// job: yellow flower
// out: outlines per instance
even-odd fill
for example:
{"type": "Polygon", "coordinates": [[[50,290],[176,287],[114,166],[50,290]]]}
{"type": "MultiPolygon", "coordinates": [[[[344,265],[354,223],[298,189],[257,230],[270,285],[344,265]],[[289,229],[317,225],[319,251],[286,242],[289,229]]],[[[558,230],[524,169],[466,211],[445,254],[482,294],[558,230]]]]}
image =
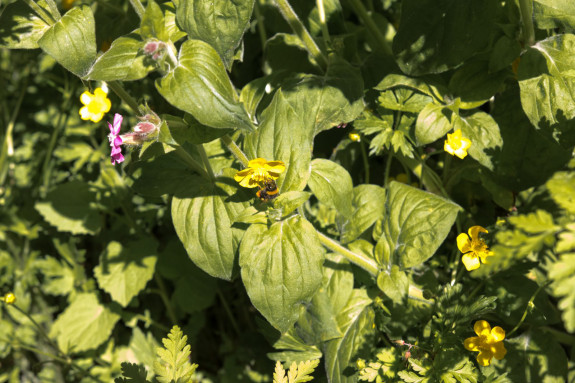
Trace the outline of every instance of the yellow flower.
{"type": "Polygon", "coordinates": [[[62,8],[67,11],[67,10],[71,9],[73,5],[76,0],[62,0],[62,8]]]}
{"type": "Polygon", "coordinates": [[[459,157],[461,160],[467,156],[467,149],[471,146],[471,142],[469,139],[462,137],[461,129],[457,129],[453,134],[447,134],[447,138],[444,143],[444,150],[450,154],[459,157]]]}
{"type": "Polygon", "coordinates": [[[352,141],[356,142],[360,142],[361,140],[361,138],[359,134],[357,133],[350,133],[349,135],[349,139],[352,141]]]}
{"type": "Polygon", "coordinates": [[[493,256],[494,254],[479,236],[480,232],[485,233],[489,232],[484,228],[480,226],[473,226],[468,230],[469,236],[464,233],[459,234],[456,240],[459,249],[463,254],[462,261],[469,272],[480,267],[480,258],[483,263],[487,263],[487,256],[493,256]]]}
{"type": "Polygon", "coordinates": [[[103,115],[109,111],[111,107],[111,101],[107,98],[107,94],[102,88],[97,88],[92,95],[88,90],[81,94],[80,100],[85,106],[80,109],[79,114],[83,120],[90,120],[94,122],[98,122],[102,119],[103,115]]]}
{"type": "Polygon", "coordinates": [[[271,161],[269,162],[262,158],[257,158],[250,161],[247,168],[237,172],[234,177],[234,178],[242,187],[251,188],[257,187],[263,185],[267,179],[277,180],[281,173],[285,171],[285,164],[281,161],[271,161]]]}
{"type": "Polygon", "coordinates": [[[503,359],[507,351],[503,345],[503,341],[505,337],[505,332],[501,327],[497,326],[492,329],[489,323],[483,320],[480,320],[474,323],[474,331],[479,336],[467,338],[464,342],[464,347],[470,351],[479,351],[477,358],[478,363],[482,366],[489,366],[492,358],[494,357],[499,360],[503,359]]]}
{"type": "Polygon", "coordinates": [[[6,294],[5,295],[2,299],[7,305],[12,305],[16,300],[16,296],[11,292],[10,292],[6,294]]]}

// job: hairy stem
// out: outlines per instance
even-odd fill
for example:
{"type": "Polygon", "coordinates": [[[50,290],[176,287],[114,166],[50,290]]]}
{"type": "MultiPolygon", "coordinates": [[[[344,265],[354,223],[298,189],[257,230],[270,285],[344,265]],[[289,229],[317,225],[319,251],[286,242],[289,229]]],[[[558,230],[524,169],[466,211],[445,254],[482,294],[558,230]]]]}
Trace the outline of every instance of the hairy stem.
{"type": "Polygon", "coordinates": [[[133,110],[136,115],[141,115],[138,104],[134,98],[126,92],[120,82],[116,81],[111,82],[107,83],[110,89],[123,101],[127,103],[129,107],[133,110]]]}
{"type": "Polygon", "coordinates": [[[139,17],[141,19],[142,19],[145,12],[145,9],[140,1],[141,0],[129,0],[130,2],[130,3],[139,17]]]}
{"type": "Polygon", "coordinates": [[[346,248],[334,240],[319,232],[318,231],[318,236],[320,241],[326,248],[344,256],[351,262],[357,265],[365,270],[375,277],[379,271],[379,267],[376,261],[372,259],[361,254],[357,254],[346,248]]]}
{"type": "Polygon", "coordinates": [[[534,29],[532,13],[532,0],[519,0],[520,10],[523,27],[522,33],[523,40],[526,46],[532,46],[535,40],[534,33],[534,29]]]}
{"type": "Polygon", "coordinates": [[[247,157],[243,152],[231,138],[229,135],[225,135],[220,138],[221,140],[238,160],[239,161],[241,162],[244,167],[248,167],[249,161],[247,157]]]}
{"type": "Polygon", "coordinates": [[[215,181],[215,176],[208,157],[204,147],[201,143],[200,145],[196,145],[199,152],[208,175],[212,181],[215,181]]]}

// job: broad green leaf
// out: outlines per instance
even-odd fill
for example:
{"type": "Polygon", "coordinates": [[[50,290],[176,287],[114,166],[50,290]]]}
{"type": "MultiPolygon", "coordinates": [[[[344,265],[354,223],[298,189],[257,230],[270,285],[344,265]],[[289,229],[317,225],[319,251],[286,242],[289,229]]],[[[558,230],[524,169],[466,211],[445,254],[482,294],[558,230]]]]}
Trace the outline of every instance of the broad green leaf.
{"type": "Polygon", "coordinates": [[[37,260],[34,264],[44,276],[44,280],[42,285],[42,289],[44,293],[55,295],[67,295],[72,292],[74,286],[75,276],[74,271],[67,263],[59,261],[53,257],[46,257],[45,259],[37,260]]]}
{"type": "Polygon", "coordinates": [[[171,41],[175,42],[186,36],[187,36],[186,32],[182,31],[178,26],[176,22],[176,11],[174,6],[172,2],[164,3],[159,6],[164,10],[164,19],[166,32],[167,32],[171,41]]]}
{"type": "Polygon", "coordinates": [[[252,225],[248,230],[245,235],[240,248],[240,263],[242,279],[252,303],[272,325],[283,333],[287,331],[299,317],[301,305],[309,302],[320,286],[322,275],[322,265],[324,260],[323,249],[318,238],[314,227],[307,221],[299,216],[295,216],[286,220],[274,223],[268,230],[265,225],[252,225]]]}
{"type": "Polygon", "coordinates": [[[493,159],[502,147],[503,141],[496,121],[489,114],[479,111],[471,115],[467,116],[462,116],[454,115],[454,130],[461,129],[463,137],[468,138],[471,142],[471,146],[468,150],[468,154],[482,165],[491,170],[494,169],[493,159]]]}
{"type": "Polygon", "coordinates": [[[493,48],[493,50],[490,56],[488,67],[488,71],[492,73],[499,71],[506,68],[509,68],[514,61],[521,55],[521,45],[517,40],[505,35],[503,35],[498,39],[493,48]]]}
{"type": "Polygon", "coordinates": [[[319,201],[328,206],[335,209],[340,214],[346,218],[350,218],[352,213],[352,202],[353,185],[351,177],[346,169],[334,162],[324,159],[316,159],[311,162],[311,174],[308,182],[308,186],[319,201]]]}
{"type": "Polygon", "coordinates": [[[155,1],[151,0],[147,3],[146,9],[141,22],[140,31],[139,30],[142,39],[156,38],[164,42],[168,41],[169,37],[167,32],[163,13],[159,5],[155,1]]]}
{"type": "Polygon", "coordinates": [[[140,79],[145,77],[150,72],[156,68],[142,52],[143,44],[139,39],[131,37],[120,37],[113,42],[109,50],[102,55],[98,57],[94,64],[85,78],[90,80],[109,81],[131,81],[140,79]]]}
{"type": "Polygon", "coordinates": [[[285,193],[280,194],[274,201],[274,207],[277,209],[281,209],[282,217],[284,217],[292,213],[296,209],[303,205],[303,204],[310,199],[311,193],[307,192],[294,191],[290,191],[285,193]]]}
{"type": "Polygon", "coordinates": [[[246,136],[244,149],[249,158],[264,158],[268,160],[282,160],[286,165],[287,169],[278,182],[281,191],[301,191],[307,183],[310,173],[311,151],[310,143],[313,130],[313,120],[311,120],[287,99],[281,89],[275,93],[272,103],[262,112],[262,121],[257,131],[246,136]]]}
{"type": "Polygon", "coordinates": [[[40,19],[24,1],[20,0],[5,6],[0,15],[0,47],[12,49],[34,49],[39,47],[37,42],[44,34],[50,26],[40,19]]]}
{"type": "Polygon", "coordinates": [[[235,90],[216,51],[208,44],[199,40],[188,40],[182,44],[178,58],[178,65],[163,78],[156,80],[156,87],[161,95],[171,104],[177,108],[189,113],[202,124],[215,128],[237,128],[247,131],[253,131],[254,127],[244,107],[239,101],[235,90]]]}
{"type": "Polygon", "coordinates": [[[174,1],[176,8],[176,17],[178,23],[184,31],[188,33],[189,38],[201,40],[211,45],[219,54],[228,70],[231,68],[236,50],[240,45],[244,32],[248,29],[254,5],[254,0],[233,0],[195,1],[178,0],[174,1]]]}
{"type": "Polygon", "coordinates": [[[575,31],[575,4],[570,0],[533,0],[533,16],[538,28],[543,29],[551,29],[560,28],[572,31],[575,31]]]}
{"type": "Polygon", "coordinates": [[[75,7],[68,11],[64,16],[48,29],[38,41],[40,48],[52,57],[65,68],[80,77],[82,77],[87,73],[93,62],[96,56],[96,50],[95,23],[93,14],[90,7],[84,5],[79,7],[75,7]]]}
{"type": "Polygon", "coordinates": [[[417,91],[430,97],[439,102],[444,102],[443,95],[447,93],[448,89],[440,83],[439,79],[433,76],[427,76],[414,78],[399,74],[392,73],[386,76],[375,88],[377,90],[383,91],[399,87],[405,87],[417,91]]]}
{"type": "Polygon", "coordinates": [[[487,48],[490,42],[490,35],[495,27],[497,1],[487,0],[480,3],[471,1],[447,0],[404,0],[402,4],[401,18],[399,24],[399,29],[393,41],[393,49],[399,66],[403,72],[409,75],[420,75],[428,73],[440,73],[456,67],[471,57],[487,48]]]}
{"type": "Polygon", "coordinates": [[[59,347],[64,353],[79,352],[95,349],[108,340],[114,327],[120,316],[98,302],[97,297],[91,293],[79,293],[72,303],[58,316],[51,329],[50,336],[56,338],[59,347]]]}
{"type": "Polygon", "coordinates": [[[390,270],[381,271],[377,277],[377,284],[380,290],[383,292],[397,304],[401,304],[407,295],[409,284],[409,280],[404,272],[399,270],[398,265],[393,265],[390,270]]]}
{"type": "Polygon", "coordinates": [[[73,234],[95,234],[100,228],[102,223],[99,211],[94,205],[97,197],[95,192],[91,190],[90,185],[80,181],[74,181],[61,184],[47,194],[45,201],[36,202],[35,207],[47,222],[54,226],[60,231],[69,232],[73,234]]]}
{"type": "Polygon", "coordinates": [[[356,370],[350,367],[358,357],[357,352],[363,346],[367,336],[373,331],[374,319],[374,311],[368,306],[371,301],[364,290],[354,290],[353,294],[345,307],[340,313],[337,318],[343,336],[339,339],[332,340],[326,343],[324,347],[325,367],[329,382],[334,383],[352,383],[357,382],[356,370]]]}
{"type": "Polygon", "coordinates": [[[322,354],[317,347],[318,346],[306,344],[300,337],[295,327],[291,327],[286,333],[282,334],[278,340],[273,344],[273,347],[278,350],[284,350],[282,351],[268,354],[268,357],[274,360],[284,361],[289,364],[293,362],[297,362],[316,359],[321,359],[322,354]]]}
{"type": "Polygon", "coordinates": [[[575,174],[572,170],[571,172],[556,172],[553,176],[546,184],[551,196],[556,203],[571,214],[575,214],[575,174]]]}
{"type": "Polygon", "coordinates": [[[533,45],[522,57],[517,74],[521,91],[521,103],[526,114],[533,125],[541,130],[551,131],[553,139],[562,145],[567,150],[572,150],[575,143],[575,71],[575,35],[565,34],[550,37],[533,45]]]}
{"type": "Polygon", "coordinates": [[[162,341],[164,348],[157,348],[157,355],[158,357],[154,363],[154,371],[160,383],[189,383],[198,365],[190,362],[191,347],[187,343],[187,338],[178,326],[173,326],[167,338],[163,338],[162,341]]]}
{"type": "Polygon", "coordinates": [[[231,279],[237,250],[244,231],[232,225],[233,219],[247,207],[247,202],[237,201],[229,198],[237,192],[237,185],[231,176],[232,172],[228,171],[229,176],[218,176],[215,183],[203,180],[199,181],[190,189],[187,197],[181,197],[175,196],[172,201],[172,217],[175,229],[189,256],[198,267],[210,275],[227,280],[231,279]]]}
{"type": "Polygon", "coordinates": [[[499,374],[508,373],[508,378],[513,382],[528,382],[561,383],[566,382],[567,372],[567,358],[564,350],[554,337],[537,329],[533,328],[532,329],[515,338],[503,341],[508,353],[500,362],[493,358],[492,363],[499,374]]]}
{"type": "Polygon", "coordinates": [[[377,220],[382,218],[384,213],[385,201],[386,193],[385,189],[376,185],[364,184],[356,186],[353,190],[353,195],[352,202],[353,213],[349,222],[344,225],[341,240],[343,244],[348,243],[354,240],[371,227],[377,220]]]}
{"type": "Polygon", "coordinates": [[[174,116],[164,115],[162,117],[167,119],[161,124],[158,141],[173,146],[181,146],[187,143],[201,144],[210,142],[227,134],[233,133],[233,129],[216,129],[203,125],[190,115],[186,113],[183,119],[174,116]]]}
{"type": "Polygon", "coordinates": [[[418,113],[423,110],[425,106],[432,102],[433,98],[416,91],[402,87],[397,87],[392,90],[388,90],[381,93],[378,99],[379,106],[391,110],[412,113],[418,113]]]}
{"type": "Polygon", "coordinates": [[[94,274],[98,283],[99,287],[110,294],[113,300],[126,307],[134,297],[138,295],[140,291],[144,289],[149,280],[153,277],[157,258],[157,254],[156,250],[158,245],[152,238],[144,238],[136,242],[128,242],[123,246],[118,242],[113,241],[109,243],[101,257],[99,265],[94,270],[94,274]]]}
{"type": "Polygon", "coordinates": [[[445,105],[430,103],[419,113],[416,123],[415,134],[418,146],[429,144],[446,135],[452,128],[450,120],[450,117],[452,113],[445,105]]]}
{"type": "Polygon", "coordinates": [[[488,70],[489,61],[477,60],[464,65],[453,74],[449,83],[449,88],[454,97],[459,97],[462,102],[483,104],[496,94],[504,89],[506,79],[512,77],[513,73],[509,69],[492,72],[488,70]]]}
{"type": "Polygon", "coordinates": [[[151,331],[145,333],[138,327],[133,327],[132,334],[129,345],[129,349],[132,351],[138,362],[143,364],[147,366],[152,366],[154,362],[156,355],[156,350],[159,346],[158,342],[153,335],[151,331]]]}
{"type": "Polygon", "coordinates": [[[443,198],[397,182],[392,182],[389,187],[383,224],[383,233],[376,246],[376,258],[385,270],[391,270],[391,265],[398,265],[401,270],[421,264],[433,255],[448,234],[454,222],[460,207],[454,203],[443,198]]]}

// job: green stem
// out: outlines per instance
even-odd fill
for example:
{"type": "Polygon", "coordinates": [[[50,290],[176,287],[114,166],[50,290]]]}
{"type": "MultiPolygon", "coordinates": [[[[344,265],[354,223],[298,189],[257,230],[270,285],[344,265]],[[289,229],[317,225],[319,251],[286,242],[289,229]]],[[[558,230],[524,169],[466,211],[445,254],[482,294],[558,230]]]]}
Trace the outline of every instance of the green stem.
{"type": "Polygon", "coordinates": [[[365,144],[363,140],[360,140],[360,145],[362,157],[364,167],[365,175],[365,183],[369,185],[370,179],[370,167],[368,159],[368,156],[365,148],[365,144]]]}
{"type": "Polygon", "coordinates": [[[141,19],[142,19],[145,12],[145,9],[140,1],[141,0],[129,0],[130,2],[130,3],[139,17],[141,19]]]}
{"type": "Polygon", "coordinates": [[[532,0],[519,0],[520,10],[523,27],[522,33],[524,43],[528,46],[532,46],[535,40],[534,33],[534,28],[532,14],[532,0]]]}
{"type": "Polygon", "coordinates": [[[128,104],[129,107],[133,110],[136,115],[141,115],[138,104],[133,97],[128,94],[122,86],[120,82],[116,81],[112,81],[107,83],[110,89],[121,99],[128,104]]]}
{"type": "Polygon", "coordinates": [[[563,332],[553,328],[547,326],[543,326],[539,328],[543,330],[543,331],[551,333],[555,338],[557,341],[563,344],[571,346],[575,346],[575,336],[573,335],[567,334],[563,332]]]}
{"type": "Polygon", "coordinates": [[[66,359],[44,351],[40,350],[35,347],[26,345],[21,343],[16,343],[18,344],[11,344],[13,348],[23,349],[37,354],[42,355],[64,364],[68,364],[69,362],[70,361],[66,359]]]}
{"type": "Polygon", "coordinates": [[[322,31],[322,35],[325,41],[327,46],[331,45],[331,41],[329,33],[326,22],[325,10],[323,2],[323,0],[316,0],[320,21],[321,29],[322,31]]]}
{"type": "Polygon", "coordinates": [[[217,294],[221,301],[225,311],[229,318],[236,333],[236,334],[241,335],[242,333],[237,323],[225,297],[221,292],[220,289],[217,289],[217,294]]]}
{"type": "Polygon", "coordinates": [[[414,300],[425,303],[431,305],[434,303],[432,300],[426,299],[423,295],[423,291],[419,288],[413,285],[409,285],[408,292],[408,298],[414,300]]]}
{"type": "Polygon", "coordinates": [[[244,167],[248,167],[249,161],[247,157],[243,152],[231,138],[229,135],[225,135],[220,138],[221,140],[238,160],[239,161],[241,162],[244,167]]]}
{"type": "Polygon", "coordinates": [[[167,294],[165,285],[161,277],[156,273],[154,278],[159,288],[156,291],[160,296],[166,308],[168,316],[173,325],[178,325],[177,317],[167,294]]]}
{"type": "Polygon", "coordinates": [[[61,355],[64,355],[57,345],[50,338],[43,328],[34,320],[32,316],[16,305],[12,303],[11,307],[12,307],[16,310],[22,314],[31,321],[33,325],[37,328],[39,332],[46,340],[51,347],[61,355]]]}
{"type": "Polygon", "coordinates": [[[210,180],[215,181],[216,178],[210,163],[206,152],[204,147],[202,144],[198,145],[197,144],[197,149],[199,152],[208,175],[210,178],[210,180]]]}
{"type": "Polygon", "coordinates": [[[384,186],[387,187],[389,183],[389,180],[391,165],[393,158],[393,151],[390,147],[386,163],[386,165],[384,175],[384,186]]]}
{"type": "MultiPolygon", "coordinates": [[[[67,122],[69,116],[68,114],[60,113],[56,124],[52,133],[43,164],[42,169],[42,178],[43,176],[42,186],[40,192],[43,198],[47,192],[50,186],[51,176],[51,169],[52,171],[51,163],[52,155],[56,145],[57,141],[67,122]]],[[[69,97],[64,101],[64,104],[63,110],[67,110],[69,97]]]]}
{"type": "Polygon", "coordinates": [[[540,291],[551,283],[551,281],[549,281],[539,286],[537,290],[534,293],[527,304],[527,306],[520,320],[517,324],[506,336],[509,337],[519,328],[524,321],[528,313],[531,309],[534,301],[540,291]]]}
{"type": "Polygon", "coordinates": [[[373,37],[379,46],[380,49],[387,55],[393,55],[391,50],[384,35],[379,29],[360,0],[348,0],[359,19],[363,22],[366,27],[368,31],[373,37]]]}
{"type": "Polygon", "coordinates": [[[204,167],[193,158],[190,155],[185,149],[178,145],[179,146],[173,146],[177,155],[184,161],[189,168],[195,171],[203,177],[207,179],[211,179],[204,167]]]}
{"type": "Polygon", "coordinates": [[[49,8],[51,15],[57,19],[58,21],[61,17],[61,15],[54,0],[46,0],[46,2],[49,8]]]}
{"type": "Polygon", "coordinates": [[[32,0],[24,0],[27,5],[47,24],[51,26],[57,21],[48,13],[34,1],[32,0]]]}
{"type": "Polygon", "coordinates": [[[308,51],[321,68],[325,70],[327,67],[327,60],[313,39],[308,31],[300,20],[295,12],[288,2],[287,0],[275,0],[276,4],[283,16],[294,32],[301,40],[308,51]]]}
{"type": "Polygon", "coordinates": [[[376,261],[363,255],[355,253],[346,248],[334,240],[330,238],[319,232],[317,232],[320,242],[327,248],[346,257],[349,261],[357,265],[365,270],[374,276],[378,275],[380,269],[376,261]]]}
{"type": "Polygon", "coordinates": [[[260,0],[256,0],[254,10],[255,15],[257,23],[257,27],[260,40],[262,47],[262,51],[264,51],[267,40],[266,30],[265,29],[264,18],[261,13],[260,6],[260,0]]]}

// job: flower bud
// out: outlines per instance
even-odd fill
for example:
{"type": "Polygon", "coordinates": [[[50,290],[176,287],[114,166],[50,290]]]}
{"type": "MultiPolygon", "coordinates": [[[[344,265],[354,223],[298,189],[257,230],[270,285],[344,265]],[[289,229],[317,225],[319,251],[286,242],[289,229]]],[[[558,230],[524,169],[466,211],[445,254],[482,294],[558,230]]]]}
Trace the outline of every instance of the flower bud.
{"type": "Polygon", "coordinates": [[[164,56],[167,47],[165,43],[161,41],[152,39],[153,40],[148,40],[145,44],[143,48],[144,54],[150,57],[154,60],[157,60],[164,56]]]}
{"type": "Polygon", "coordinates": [[[7,305],[11,305],[16,301],[16,297],[12,292],[8,292],[10,293],[5,294],[3,298],[2,298],[7,305]]]}

